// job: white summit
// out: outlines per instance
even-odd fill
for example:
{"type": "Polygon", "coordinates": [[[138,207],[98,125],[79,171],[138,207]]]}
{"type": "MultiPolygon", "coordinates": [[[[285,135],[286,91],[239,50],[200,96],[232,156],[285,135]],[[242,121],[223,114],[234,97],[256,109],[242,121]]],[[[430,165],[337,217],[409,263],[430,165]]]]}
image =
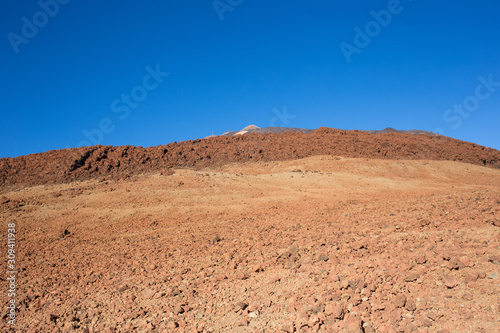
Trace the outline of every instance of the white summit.
{"type": "Polygon", "coordinates": [[[252,130],[255,130],[260,129],[258,126],[254,125],[251,125],[247,126],[238,132],[233,135],[242,135],[247,133],[252,130]]]}

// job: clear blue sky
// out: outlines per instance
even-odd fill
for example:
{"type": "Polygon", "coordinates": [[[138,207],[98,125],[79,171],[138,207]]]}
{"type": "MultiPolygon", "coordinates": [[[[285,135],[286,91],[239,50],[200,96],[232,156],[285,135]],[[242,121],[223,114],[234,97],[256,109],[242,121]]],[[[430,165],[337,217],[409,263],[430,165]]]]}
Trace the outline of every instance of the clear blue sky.
{"type": "Polygon", "coordinates": [[[42,0],[43,7],[36,1],[2,1],[0,5],[1,55],[0,69],[1,79],[0,157],[9,157],[88,144],[151,146],[192,139],[239,129],[247,125],[316,128],[322,126],[346,129],[381,129],[389,126],[399,129],[441,130],[444,135],[500,149],[500,2],[494,0],[476,1],[463,0],[447,1],[414,0],[388,1],[275,1],[251,0],[115,1],[42,0]]]}

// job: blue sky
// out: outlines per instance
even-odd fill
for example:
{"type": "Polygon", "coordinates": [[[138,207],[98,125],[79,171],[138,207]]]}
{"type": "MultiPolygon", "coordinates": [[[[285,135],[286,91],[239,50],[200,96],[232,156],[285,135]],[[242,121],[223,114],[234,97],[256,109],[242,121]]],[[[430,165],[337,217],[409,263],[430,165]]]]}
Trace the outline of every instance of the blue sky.
{"type": "Polygon", "coordinates": [[[380,1],[283,1],[275,2],[254,0],[112,1],[43,0],[37,1],[3,1],[0,5],[1,60],[0,65],[2,99],[0,129],[0,157],[11,157],[50,150],[90,144],[151,146],[192,139],[239,129],[247,125],[316,128],[321,126],[362,130],[386,128],[436,130],[448,136],[500,149],[498,129],[500,122],[500,2],[491,0],[477,2],[461,0],[451,1],[402,0],[380,1]]]}

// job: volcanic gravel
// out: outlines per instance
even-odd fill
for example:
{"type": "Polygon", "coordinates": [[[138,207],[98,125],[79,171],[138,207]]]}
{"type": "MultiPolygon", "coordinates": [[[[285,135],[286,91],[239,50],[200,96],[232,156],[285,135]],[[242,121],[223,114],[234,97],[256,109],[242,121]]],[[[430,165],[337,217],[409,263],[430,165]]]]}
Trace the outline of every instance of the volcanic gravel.
{"type": "Polygon", "coordinates": [[[395,133],[377,134],[321,128],[310,133],[254,134],[189,141],[149,148],[99,146],[61,150],[0,160],[0,218],[2,222],[0,267],[7,267],[7,226],[16,225],[16,327],[7,324],[8,287],[7,274],[0,274],[1,332],[105,333],[120,332],[331,332],[354,333],[389,332],[499,332],[500,318],[500,151],[440,136],[395,133]]]}
{"type": "MultiPolygon", "coordinates": [[[[500,256],[500,170],[450,161],[402,161],[318,156],[293,161],[241,163],[200,170],[176,169],[117,180],[94,180],[19,188],[14,186],[0,188],[0,217],[4,223],[16,223],[17,283],[17,322],[15,330],[6,323],[7,285],[5,273],[0,276],[2,312],[0,331],[35,332],[373,332],[498,332],[500,313],[500,256]]],[[[6,268],[8,258],[0,256],[0,265],[6,268]]],[[[0,234],[0,243],[7,244],[6,232],[0,234]]]]}

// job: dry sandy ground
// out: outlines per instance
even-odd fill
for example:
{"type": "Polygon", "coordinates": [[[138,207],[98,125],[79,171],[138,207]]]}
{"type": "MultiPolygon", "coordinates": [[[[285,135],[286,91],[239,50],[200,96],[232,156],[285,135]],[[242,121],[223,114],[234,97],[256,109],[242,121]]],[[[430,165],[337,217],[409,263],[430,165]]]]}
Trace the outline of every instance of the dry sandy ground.
{"type": "MultiPolygon", "coordinates": [[[[236,164],[199,171],[187,169],[137,176],[124,180],[94,180],[61,185],[45,185],[26,188],[5,186],[0,190],[1,244],[7,244],[7,223],[17,223],[17,332],[400,332],[500,332],[500,278],[500,170],[456,162],[375,160],[320,156],[295,161],[236,164]]],[[[7,280],[2,274],[2,319],[0,330],[7,331],[7,280]]],[[[0,265],[7,267],[5,247],[0,265]]]]}

